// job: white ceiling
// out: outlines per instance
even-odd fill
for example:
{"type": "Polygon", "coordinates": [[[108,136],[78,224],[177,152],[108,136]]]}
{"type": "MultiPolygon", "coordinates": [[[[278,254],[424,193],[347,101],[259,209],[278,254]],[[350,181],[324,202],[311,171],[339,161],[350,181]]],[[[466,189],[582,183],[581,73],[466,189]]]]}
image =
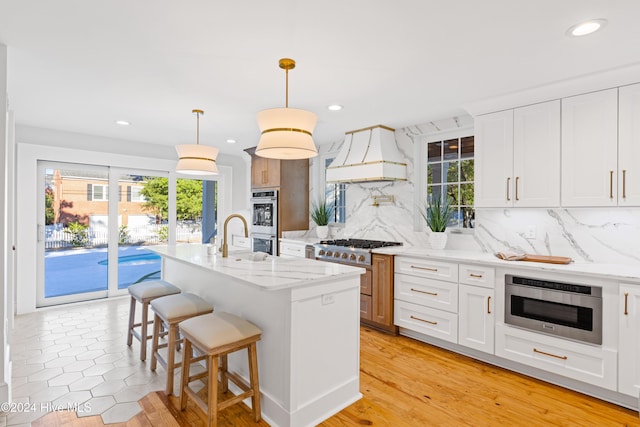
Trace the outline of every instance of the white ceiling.
{"type": "Polygon", "coordinates": [[[636,0],[334,0],[312,1],[288,0],[107,0],[0,0],[0,42],[8,46],[8,84],[10,108],[15,111],[18,124],[160,144],[172,145],[195,142],[195,107],[206,111],[201,120],[201,143],[216,146],[230,155],[257,144],[259,137],[255,116],[262,109],[285,106],[285,72],[278,67],[278,58],[291,56],[298,65],[289,75],[289,106],[313,111],[320,117],[313,136],[318,144],[336,141],[347,131],[380,123],[396,128],[464,114],[464,104],[579,76],[640,62],[640,1],[636,0]],[[592,18],[606,18],[610,23],[600,32],[580,38],[569,38],[564,33],[571,25],[592,18]],[[326,107],[334,102],[345,106],[341,112],[329,112],[326,107]],[[117,118],[132,122],[128,128],[113,124],[117,118]],[[234,146],[225,142],[229,137],[239,141],[234,146]]]}

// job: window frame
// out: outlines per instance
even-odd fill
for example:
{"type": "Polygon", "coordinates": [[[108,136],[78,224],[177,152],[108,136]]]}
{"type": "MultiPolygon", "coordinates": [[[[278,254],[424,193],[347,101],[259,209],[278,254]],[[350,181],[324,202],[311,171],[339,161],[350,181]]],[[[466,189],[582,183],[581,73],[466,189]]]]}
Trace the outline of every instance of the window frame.
{"type": "Polygon", "coordinates": [[[345,226],[347,217],[346,206],[346,195],[347,189],[345,183],[338,183],[328,184],[326,178],[327,162],[336,158],[338,151],[323,154],[320,159],[320,163],[322,174],[322,188],[320,196],[326,201],[327,197],[328,185],[334,185],[334,200],[342,199],[344,201],[344,205],[340,206],[334,205],[332,206],[333,212],[333,219],[329,224],[340,226],[345,226]],[[343,217],[340,221],[336,221],[336,209],[342,209],[343,213],[343,217]],[[342,198],[335,196],[336,187],[341,187],[338,191],[342,193],[342,198]]]}

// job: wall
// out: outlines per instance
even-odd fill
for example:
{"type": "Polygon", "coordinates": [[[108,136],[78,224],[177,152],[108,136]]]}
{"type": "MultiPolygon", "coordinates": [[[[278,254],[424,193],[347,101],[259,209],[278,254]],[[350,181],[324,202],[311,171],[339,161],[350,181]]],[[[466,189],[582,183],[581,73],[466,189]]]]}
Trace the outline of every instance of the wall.
{"type": "MultiPolygon", "coordinates": [[[[547,255],[570,256],[575,262],[625,264],[637,264],[640,260],[640,246],[636,242],[640,241],[640,208],[506,209],[485,209],[476,210],[476,229],[471,233],[455,234],[450,232],[447,249],[479,251],[493,253],[500,251],[512,251],[547,255]],[[532,225],[535,230],[535,238],[526,238],[526,232],[532,225]]],[[[344,227],[331,227],[331,238],[363,238],[381,240],[400,241],[407,245],[428,247],[428,232],[423,220],[416,213],[416,208],[421,205],[420,195],[424,192],[416,178],[415,161],[423,154],[419,148],[427,136],[433,134],[431,123],[396,130],[396,140],[399,149],[407,161],[408,182],[380,182],[347,184],[347,220],[344,227]],[[372,195],[395,195],[395,203],[372,207],[372,195]]],[[[328,153],[338,152],[341,142],[319,146],[319,157],[312,160],[312,201],[322,192],[320,164],[328,153]]],[[[315,230],[311,229],[305,236],[314,237],[315,230]]]]}

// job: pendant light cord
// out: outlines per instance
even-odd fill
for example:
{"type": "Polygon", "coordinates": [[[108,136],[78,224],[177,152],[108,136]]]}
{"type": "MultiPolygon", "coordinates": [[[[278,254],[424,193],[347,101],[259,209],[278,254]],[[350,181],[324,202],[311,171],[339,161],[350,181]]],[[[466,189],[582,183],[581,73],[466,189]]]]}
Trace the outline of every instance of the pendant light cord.
{"type": "Polygon", "coordinates": [[[286,97],[285,108],[288,108],[288,76],[289,68],[285,69],[286,77],[286,97]]]}

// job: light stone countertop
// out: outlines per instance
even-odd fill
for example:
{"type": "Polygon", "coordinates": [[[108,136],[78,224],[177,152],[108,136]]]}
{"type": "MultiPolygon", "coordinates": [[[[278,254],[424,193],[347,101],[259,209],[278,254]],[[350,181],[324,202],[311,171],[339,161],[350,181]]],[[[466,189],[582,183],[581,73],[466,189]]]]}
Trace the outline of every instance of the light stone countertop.
{"type": "Polygon", "coordinates": [[[221,252],[211,256],[207,254],[207,245],[199,244],[180,244],[178,245],[170,245],[150,246],[148,249],[157,253],[162,256],[219,273],[230,276],[265,290],[273,290],[314,285],[314,282],[325,281],[330,278],[336,278],[357,277],[366,271],[362,268],[295,257],[276,257],[268,255],[264,261],[253,261],[254,253],[247,251],[230,251],[228,258],[223,258],[221,252]]]}
{"type": "Polygon", "coordinates": [[[489,253],[482,252],[455,250],[433,250],[425,247],[409,246],[395,246],[376,249],[372,253],[387,254],[401,256],[408,256],[427,259],[460,263],[470,263],[488,265],[500,268],[515,268],[536,271],[558,272],[612,280],[630,282],[640,284],[640,265],[608,264],[576,262],[566,265],[521,261],[508,261],[502,260],[489,253]]]}
{"type": "Polygon", "coordinates": [[[281,243],[282,242],[293,243],[311,245],[320,242],[320,240],[324,240],[326,239],[321,239],[317,237],[283,237],[279,239],[281,243]]]}

